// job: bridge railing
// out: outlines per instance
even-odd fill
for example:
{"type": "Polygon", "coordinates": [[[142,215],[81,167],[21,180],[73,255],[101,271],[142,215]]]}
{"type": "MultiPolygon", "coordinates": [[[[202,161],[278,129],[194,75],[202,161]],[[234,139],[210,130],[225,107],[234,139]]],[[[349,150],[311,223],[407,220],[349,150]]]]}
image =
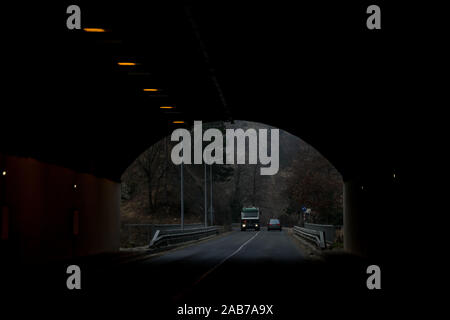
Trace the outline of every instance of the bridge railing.
{"type": "Polygon", "coordinates": [[[298,226],[294,226],[293,229],[294,233],[302,238],[311,242],[315,244],[321,249],[325,249],[326,247],[326,241],[325,232],[323,231],[304,228],[298,226]]]}
{"type": "Polygon", "coordinates": [[[335,241],[336,235],[336,226],[332,225],[319,224],[307,223],[305,222],[304,226],[305,228],[319,231],[323,231],[325,233],[325,237],[327,244],[331,244],[335,241]]]}
{"type": "MultiPolygon", "coordinates": [[[[172,230],[180,230],[181,228],[180,224],[123,224],[123,237],[122,241],[125,243],[131,243],[132,246],[137,246],[148,245],[148,244],[154,236],[155,232],[159,230],[164,232],[172,230]]],[[[185,224],[183,229],[196,229],[200,228],[204,226],[204,224],[198,223],[196,224],[185,224]]]]}
{"type": "Polygon", "coordinates": [[[218,234],[222,229],[222,227],[214,226],[203,228],[198,228],[188,229],[180,230],[182,229],[172,230],[157,230],[154,235],[149,245],[150,248],[156,248],[180,243],[194,240],[198,240],[213,235],[218,234]]]}

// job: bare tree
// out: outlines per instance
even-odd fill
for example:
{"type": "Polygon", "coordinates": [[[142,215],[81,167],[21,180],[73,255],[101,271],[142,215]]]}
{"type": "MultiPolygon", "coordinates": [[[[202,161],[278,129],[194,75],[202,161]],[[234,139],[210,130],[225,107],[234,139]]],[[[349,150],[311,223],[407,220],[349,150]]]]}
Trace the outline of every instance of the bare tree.
{"type": "Polygon", "coordinates": [[[253,165],[253,182],[252,199],[252,205],[255,206],[256,206],[257,200],[257,183],[258,169],[259,169],[257,165],[253,165]]]}
{"type": "Polygon", "coordinates": [[[302,161],[295,161],[291,178],[287,188],[289,195],[290,202],[288,210],[292,212],[299,211],[301,206],[305,206],[311,208],[313,213],[312,218],[313,222],[324,223],[331,223],[340,224],[339,222],[342,218],[342,178],[335,168],[323,157],[318,153],[311,149],[306,151],[302,161]]]}
{"type": "Polygon", "coordinates": [[[157,207],[157,201],[162,188],[162,183],[163,179],[167,172],[168,166],[168,162],[166,158],[166,138],[153,145],[148,149],[137,159],[137,163],[146,177],[148,189],[148,193],[149,211],[154,212],[157,207]]]}

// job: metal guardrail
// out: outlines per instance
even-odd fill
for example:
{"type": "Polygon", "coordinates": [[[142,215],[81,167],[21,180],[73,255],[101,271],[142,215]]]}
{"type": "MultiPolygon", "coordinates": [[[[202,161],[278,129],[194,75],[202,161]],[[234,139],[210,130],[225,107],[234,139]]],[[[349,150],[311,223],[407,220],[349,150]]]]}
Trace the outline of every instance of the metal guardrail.
{"type": "Polygon", "coordinates": [[[295,233],[296,234],[301,237],[314,243],[321,249],[325,249],[326,247],[326,240],[324,231],[321,231],[304,228],[296,226],[294,226],[293,229],[295,233]]]}
{"type": "Polygon", "coordinates": [[[305,228],[319,231],[323,231],[325,233],[326,243],[331,244],[335,241],[336,227],[333,225],[315,224],[311,223],[307,223],[305,222],[304,226],[305,228]]]}
{"type": "Polygon", "coordinates": [[[201,228],[180,230],[182,229],[174,230],[164,230],[166,231],[158,230],[156,231],[149,245],[150,248],[157,247],[167,246],[173,244],[180,243],[193,240],[198,240],[202,238],[216,234],[218,234],[221,228],[214,226],[213,227],[201,228]]]}
{"type": "MultiPolygon", "coordinates": [[[[143,245],[148,244],[153,237],[157,230],[164,231],[172,230],[177,231],[175,230],[180,230],[180,224],[125,224],[124,229],[127,235],[126,236],[129,241],[132,234],[137,234],[137,242],[143,245]]],[[[195,224],[185,224],[183,229],[196,229],[201,228],[205,224],[197,223],[195,224]]]]}

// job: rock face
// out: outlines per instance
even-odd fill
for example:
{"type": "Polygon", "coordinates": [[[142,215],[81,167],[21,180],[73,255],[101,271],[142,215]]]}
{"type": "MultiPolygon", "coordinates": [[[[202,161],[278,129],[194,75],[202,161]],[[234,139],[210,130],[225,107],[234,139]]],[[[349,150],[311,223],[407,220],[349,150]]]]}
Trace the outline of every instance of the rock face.
{"type": "MultiPolygon", "coordinates": [[[[287,224],[298,223],[300,206],[313,204],[320,208],[315,196],[310,194],[302,198],[305,189],[317,190],[316,193],[326,193],[332,195],[331,206],[335,207],[337,211],[342,210],[342,179],[333,166],[314,149],[297,137],[280,129],[279,142],[279,172],[275,175],[260,175],[260,165],[213,165],[213,208],[216,223],[227,223],[238,220],[242,206],[258,206],[261,210],[263,223],[273,217],[281,218],[287,224]],[[310,175],[305,173],[319,171],[328,173],[318,180],[318,174],[310,175]],[[321,184],[324,188],[319,188],[313,184],[321,184]],[[320,168],[316,165],[320,162],[320,168]]],[[[122,177],[122,200],[121,209],[122,221],[128,223],[179,223],[180,211],[180,168],[171,163],[170,154],[173,145],[169,137],[157,143],[139,157],[126,171],[122,177]]],[[[184,196],[185,222],[204,222],[204,165],[184,165],[184,196]]],[[[273,129],[272,127],[258,123],[236,120],[234,124],[222,124],[222,129],[229,128],[246,130],[250,128],[259,129],[273,129]]],[[[208,210],[210,205],[209,165],[207,171],[207,179],[208,210]]],[[[316,217],[320,217],[319,211],[316,217]]]]}

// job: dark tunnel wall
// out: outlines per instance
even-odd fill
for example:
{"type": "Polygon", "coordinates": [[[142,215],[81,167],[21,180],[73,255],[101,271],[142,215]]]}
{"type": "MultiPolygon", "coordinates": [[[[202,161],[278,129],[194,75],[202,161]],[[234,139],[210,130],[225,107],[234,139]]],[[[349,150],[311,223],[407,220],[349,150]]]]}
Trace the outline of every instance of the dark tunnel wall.
{"type": "Polygon", "coordinates": [[[115,182],[88,174],[77,173],[73,170],[54,165],[48,164],[29,158],[21,158],[13,156],[5,156],[0,154],[1,161],[5,175],[0,176],[0,184],[2,215],[1,227],[2,233],[1,245],[2,253],[15,260],[35,263],[55,259],[69,258],[107,252],[117,251],[119,247],[119,224],[120,184],[115,182]]]}

